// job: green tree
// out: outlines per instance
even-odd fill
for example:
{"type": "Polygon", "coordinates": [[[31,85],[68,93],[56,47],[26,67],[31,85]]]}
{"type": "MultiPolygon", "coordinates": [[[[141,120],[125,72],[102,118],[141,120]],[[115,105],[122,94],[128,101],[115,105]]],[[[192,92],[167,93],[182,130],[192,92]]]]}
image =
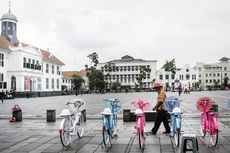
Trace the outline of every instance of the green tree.
{"type": "Polygon", "coordinates": [[[224,77],[223,82],[223,84],[226,88],[228,85],[229,77],[224,77]]]}
{"type": "Polygon", "coordinates": [[[136,78],[140,88],[142,88],[144,78],[145,80],[146,78],[146,74],[151,72],[151,69],[148,67],[144,66],[140,66],[140,73],[138,77],[136,78]]]}
{"type": "Polygon", "coordinates": [[[118,67],[116,67],[115,63],[111,61],[107,63],[104,65],[104,68],[107,73],[108,74],[106,74],[108,79],[108,83],[106,84],[110,85],[111,88],[111,80],[109,83],[109,77],[111,72],[116,72],[118,69],[118,67]]]}
{"type": "Polygon", "coordinates": [[[78,94],[80,89],[81,89],[82,85],[82,83],[86,82],[85,81],[82,77],[75,74],[74,73],[72,77],[73,79],[74,88],[76,91],[76,96],[78,94]]]}
{"type": "Polygon", "coordinates": [[[111,86],[111,89],[116,91],[117,93],[118,89],[119,87],[120,89],[121,85],[119,82],[113,82],[111,86]]]}
{"type": "Polygon", "coordinates": [[[176,72],[176,66],[175,59],[174,59],[170,61],[166,60],[166,62],[162,67],[163,70],[164,68],[164,71],[168,72],[168,84],[169,82],[169,76],[170,78],[169,73],[171,72],[174,76],[176,72]]]}
{"type": "Polygon", "coordinates": [[[92,90],[99,90],[99,92],[103,92],[104,88],[105,88],[105,84],[103,75],[102,71],[98,70],[95,70],[89,74],[89,88],[92,90]]]}
{"type": "Polygon", "coordinates": [[[95,52],[92,53],[87,56],[91,61],[90,67],[87,65],[85,65],[85,69],[87,73],[87,76],[89,76],[89,74],[95,70],[96,70],[96,67],[99,62],[98,58],[99,58],[97,53],[95,52]]]}

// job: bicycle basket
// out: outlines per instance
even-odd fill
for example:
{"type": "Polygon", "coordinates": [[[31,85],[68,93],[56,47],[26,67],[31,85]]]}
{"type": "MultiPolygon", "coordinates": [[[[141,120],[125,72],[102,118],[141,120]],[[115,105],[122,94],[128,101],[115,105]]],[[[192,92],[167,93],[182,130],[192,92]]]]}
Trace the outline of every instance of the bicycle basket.
{"type": "Polygon", "coordinates": [[[117,112],[118,112],[121,107],[121,101],[117,99],[112,97],[113,98],[108,98],[104,100],[105,102],[106,109],[107,108],[109,108],[116,113],[117,112]]]}
{"type": "Polygon", "coordinates": [[[146,99],[138,98],[139,99],[135,99],[132,103],[133,107],[137,108],[135,109],[139,109],[143,110],[143,111],[148,109],[149,107],[149,103],[146,99]]]}
{"type": "Polygon", "coordinates": [[[196,105],[197,109],[198,110],[203,111],[203,108],[207,108],[205,109],[208,110],[212,108],[213,102],[210,98],[206,97],[203,97],[198,100],[196,105]]]}
{"type": "Polygon", "coordinates": [[[167,97],[164,102],[164,106],[167,111],[171,113],[172,113],[174,108],[179,107],[180,107],[180,102],[181,102],[178,98],[174,96],[169,96],[171,97],[167,97]]]}

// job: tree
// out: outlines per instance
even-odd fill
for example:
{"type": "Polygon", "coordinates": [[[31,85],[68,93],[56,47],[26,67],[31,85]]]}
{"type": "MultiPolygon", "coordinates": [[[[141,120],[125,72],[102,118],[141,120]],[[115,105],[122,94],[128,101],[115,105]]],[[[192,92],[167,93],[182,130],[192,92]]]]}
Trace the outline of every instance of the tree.
{"type": "Polygon", "coordinates": [[[96,67],[99,62],[98,59],[99,58],[97,53],[96,52],[92,52],[94,53],[88,55],[87,57],[90,59],[91,59],[91,63],[90,67],[87,65],[85,65],[85,69],[87,73],[87,76],[89,76],[89,74],[95,70],[96,70],[96,67]]]}
{"type": "Polygon", "coordinates": [[[73,79],[74,88],[76,91],[76,96],[78,92],[79,93],[80,88],[82,87],[82,83],[86,82],[85,81],[82,77],[75,74],[74,73],[72,77],[73,79]]]}
{"type": "MultiPolygon", "coordinates": [[[[112,72],[116,72],[118,69],[118,67],[116,67],[115,63],[111,61],[109,62],[104,65],[105,71],[109,72],[107,74],[107,79],[109,76],[111,71],[112,72]]],[[[110,85],[111,88],[111,82],[109,83],[110,85]]],[[[109,80],[109,79],[108,78],[108,80],[109,80]]]]}
{"type": "Polygon", "coordinates": [[[223,84],[226,88],[228,85],[229,77],[224,77],[223,81],[224,80],[223,84]]]}
{"type": "Polygon", "coordinates": [[[105,84],[103,75],[102,71],[98,70],[95,70],[89,74],[89,88],[92,90],[99,90],[99,92],[103,92],[104,88],[105,88],[105,84]]]}
{"type": "Polygon", "coordinates": [[[146,73],[150,73],[151,71],[151,69],[145,66],[140,66],[140,73],[138,77],[136,78],[138,83],[140,87],[141,88],[142,88],[143,82],[142,83],[143,79],[147,78],[146,77],[146,73]]]}
{"type": "Polygon", "coordinates": [[[166,60],[166,62],[162,67],[163,70],[164,68],[164,71],[168,72],[168,84],[169,82],[169,75],[170,71],[174,76],[176,72],[176,68],[175,59],[174,59],[170,61],[166,60]]]}
{"type": "Polygon", "coordinates": [[[120,89],[121,85],[119,82],[113,82],[111,86],[111,89],[116,91],[117,93],[118,89],[119,87],[120,89]]]}

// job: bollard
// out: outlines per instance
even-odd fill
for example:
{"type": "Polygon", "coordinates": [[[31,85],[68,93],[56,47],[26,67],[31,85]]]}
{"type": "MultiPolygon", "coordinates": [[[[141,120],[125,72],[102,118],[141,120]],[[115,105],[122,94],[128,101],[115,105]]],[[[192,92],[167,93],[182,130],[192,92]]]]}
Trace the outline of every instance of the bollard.
{"type": "Polygon", "coordinates": [[[123,109],[123,121],[125,122],[129,122],[130,120],[130,109],[123,109]]]}
{"type": "Polygon", "coordinates": [[[56,112],[55,111],[57,110],[53,109],[51,110],[47,110],[47,122],[55,122],[56,120],[56,112]]]}

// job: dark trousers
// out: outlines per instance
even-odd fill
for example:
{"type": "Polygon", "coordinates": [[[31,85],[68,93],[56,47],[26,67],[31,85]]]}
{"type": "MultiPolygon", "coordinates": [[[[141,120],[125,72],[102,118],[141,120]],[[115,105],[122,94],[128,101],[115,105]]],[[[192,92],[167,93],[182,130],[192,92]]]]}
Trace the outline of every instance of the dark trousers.
{"type": "Polygon", "coordinates": [[[165,131],[168,133],[170,133],[170,127],[168,121],[168,115],[167,111],[163,110],[158,110],[156,116],[155,125],[154,123],[154,128],[152,128],[152,133],[155,133],[156,134],[160,126],[162,121],[163,121],[164,127],[165,127],[165,131]]]}

